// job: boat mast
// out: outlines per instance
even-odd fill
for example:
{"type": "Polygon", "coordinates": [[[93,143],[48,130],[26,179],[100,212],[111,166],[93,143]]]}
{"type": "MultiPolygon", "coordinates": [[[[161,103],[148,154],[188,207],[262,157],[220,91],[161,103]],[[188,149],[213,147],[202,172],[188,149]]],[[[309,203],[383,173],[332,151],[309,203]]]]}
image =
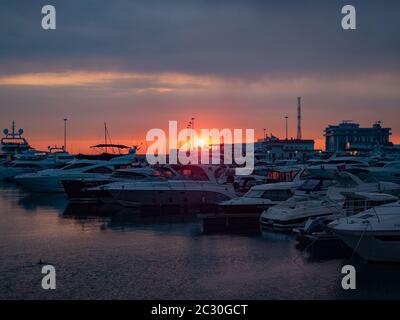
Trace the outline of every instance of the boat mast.
{"type": "Polygon", "coordinates": [[[107,125],[105,121],[104,124],[104,131],[105,147],[105,153],[107,153],[107,125]]]}
{"type": "Polygon", "coordinates": [[[65,118],[64,119],[64,148],[63,146],[64,152],[67,152],[67,120],[69,119],[65,118]]]}

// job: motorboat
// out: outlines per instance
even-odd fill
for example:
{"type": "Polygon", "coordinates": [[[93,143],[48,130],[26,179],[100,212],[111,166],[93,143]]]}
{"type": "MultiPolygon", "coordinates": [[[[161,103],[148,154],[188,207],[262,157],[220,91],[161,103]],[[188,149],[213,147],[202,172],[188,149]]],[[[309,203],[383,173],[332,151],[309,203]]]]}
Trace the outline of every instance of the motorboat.
{"type": "Polygon", "coordinates": [[[247,193],[240,197],[221,202],[219,206],[222,211],[228,213],[250,213],[259,212],[259,213],[268,208],[284,201],[293,196],[297,184],[290,182],[283,182],[281,183],[276,183],[257,185],[251,188],[247,193]]]}
{"type": "Polygon", "coordinates": [[[292,230],[297,234],[296,240],[302,245],[308,245],[311,243],[338,243],[339,239],[331,230],[328,226],[329,223],[341,217],[349,217],[361,212],[380,205],[397,202],[399,198],[392,195],[381,193],[355,192],[344,192],[345,200],[343,207],[343,215],[336,213],[331,215],[308,219],[303,228],[296,228],[292,230]]]}
{"type": "Polygon", "coordinates": [[[375,192],[391,194],[396,196],[400,194],[400,184],[395,183],[391,182],[381,181],[370,175],[355,175],[350,172],[347,171],[343,172],[339,172],[334,175],[334,185],[328,188],[327,195],[330,199],[343,202],[344,198],[343,193],[346,192],[375,192]]]}
{"type": "MultiPolygon", "coordinates": [[[[252,174],[243,176],[235,176],[234,181],[235,190],[238,192],[243,194],[250,190],[253,186],[257,185],[270,183],[289,182],[300,179],[300,176],[303,176],[305,170],[304,166],[297,165],[279,166],[264,165],[262,166],[256,166],[253,171],[252,174]]],[[[281,161],[282,164],[287,162],[281,161]]]]}
{"type": "Polygon", "coordinates": [[[350,172],[355,174],[359,176],[372,176],[378,180],[381,181],[400,183],[400,161],[394,161],[392,162],[388,162],[380,167],[376,166],[372,166],[367,168],[361,167],[355,167],[348,170],[350,172]]]}
{"type": "Polygon", "coordinates": [[[0,180],[13,180],[15,176],[28,173],[34,173],[43,170],[51,168],[56,168],[64,165],[74,159],[74,157],[68,153],[63,151],[51,152],[44,152],[31,149],[15,155],[15,160],[3,163],[0,167],[0,180]]]}
{"type": "Polygon", "coordinates": [[[326,197],[298,202],[294,201],[288,201],[270,208],[262,213],[260,219],[260,223],[262,226],[271,227],[276,230],[288,231],[292,231],[293,228],[304,226],[305,222],[309,219],[313,217],[329,216],[342,213],[343,210],[340,204],[326,197]]]}
{"type": "Polygon", "coordinates": [[[361,212],[353,216],[341,218],[329,224],[329,227],[335,235],[337,235],[344,243],[365,260],[370,261],[400,262],[400,201],[396,202],[374,207],[361,212]]]}
{"type": "Polygon", "coordinates": [[[117,169],[113,174],[99,174],[95,177],[88,178],[86,177],[75,179],[63,180],[62,182],[65,191],[71,203],[72,202],[98,202],[100,201],[105,202],[108,195],[101,190],[93,190],[93,188],[115,182],[128,181],[132,182],[137,181],[164,181],[167,179],[176,179],[179,174],[174,170],[168,166],[162,166],[154,167],[147,166],[143,167],[135,167],[123,169],[117,169]]]}
{"type": "Polygon", "coordinates": [[[311,177],[304,166],[296,166],[298,167],[280,168],[276,168],[269,171],[267,180],[269,183],[253,186],[247,193],[240,197],[220,203],[220,207],[224,213],[253,213],[257,212],[261,214],[262,211],[281,203],[290,199],[297,201],[303,201],[312,197],[316,197],[326,194],[328,187],[332,185],[332,179],[311,177]]]}
{"type": "Polygon", "coordinates": [[[346,156],[348,157],[337,157],[326,160],[322,160],[314,161],[310,162],[307,168],[309,173],[309,174],[321,177],[322,176],[328,177],[332,177],[338,172],[345,171],[351,168],[357,167],[358,168],[368,168],[370,165],[366,158],[362,158],[352,157],[346,156]]]}
{"type": "Polygon", "coordinates": [[[386,193],[396,195],[400,194],[400,185],[388,182],[380,182],[373,179],[362,180],[358,177],[348,172],[340,172],[335,175],[334,185],[327,188],[326,196],[319,198],[306,200],[297,198],[290,199],[266,210],[261,215],[260,220],[261,226],[271,227],[278,230],[283,230],[290,231],[294,228],[303,227],[308,219],[326,216],[341,215],[345,213],[344,205],[346,192],[363,192],[386,193]]]}
{"type": "Polygon", "coordinates": [[[223,166],[207,165],[171,165],[182,177],[178,179],[162,181],[117,182],[90,189],[91,190],[106,193],[111,197],[113,202],[129,207],[172,207],[195,208],[203,208],[215,206],[222,201],[231,199],[237,196],[232,184],[226,183],[226,174],[229,169],[223,166]]]}
{"type": "Polygon", "coordinates": [[[33,173],[22,174],[15,177],[17,183],[33,192],[54,193],[59,193],[64,192],[62,181],[65,180],[88,178],[96,178],[99,174],[104,175],[110,175],[117,169],[129,167],[133,159],[134,155],[126,155],[114,158],[108,161],[96,160],[74,160],[61,168],[49,169],[33,173]]]}

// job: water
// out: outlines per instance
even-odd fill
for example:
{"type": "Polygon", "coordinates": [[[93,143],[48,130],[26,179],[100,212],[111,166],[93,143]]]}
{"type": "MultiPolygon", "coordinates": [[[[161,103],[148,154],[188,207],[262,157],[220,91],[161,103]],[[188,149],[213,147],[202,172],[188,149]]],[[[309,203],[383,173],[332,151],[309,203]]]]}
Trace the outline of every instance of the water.
{"type": "Polygon", "coordinates": [[[319,259],[296,250],[294,236],[270,233],[246,235],[204,235],[201,231],[201,225],[192,217],[145,217],[123,210],[79,207],[70,207],[64,195],[31,195],[10,185],[0,185],[0,299],[313,299],[400,298],[400,264],[368,264],[357,258],[329,258],[319,259]],[[341,266],[350,263],[356,266],[357,273],[357,291],[344,291],[341,287],[341,266]],[[55,266],[57,273],[57,290],[47,291],[41,288],[41,262],[55,266]]]}

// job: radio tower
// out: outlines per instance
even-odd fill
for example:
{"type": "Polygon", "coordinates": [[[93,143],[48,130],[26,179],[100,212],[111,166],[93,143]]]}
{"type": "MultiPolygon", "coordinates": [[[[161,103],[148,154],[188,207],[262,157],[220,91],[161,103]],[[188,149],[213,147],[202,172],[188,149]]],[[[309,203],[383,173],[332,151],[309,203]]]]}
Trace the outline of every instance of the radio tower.
{"type": "Polygon", "coordinates": [[[297,97],[297,139],[301,140],[302,138],[301,121],[301,97],[297,97]]]}

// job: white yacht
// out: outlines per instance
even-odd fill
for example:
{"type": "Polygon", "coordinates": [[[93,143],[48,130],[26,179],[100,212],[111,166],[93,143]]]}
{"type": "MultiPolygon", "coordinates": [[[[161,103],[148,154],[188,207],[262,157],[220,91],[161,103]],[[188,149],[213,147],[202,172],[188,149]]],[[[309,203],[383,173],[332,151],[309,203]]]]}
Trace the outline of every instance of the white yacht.
{"type": "Polygon", "coordinates": [[[259,212],[259,213],[268,208],[284,201],[293,196],[294,193],[297,186],[293,183],[289,182],[284,182],[280,183],[276,183],[257,185],[251,188],[247,193],[240,197],[225,201],[219,203],[219,208],[221,208],[223,212],[230,213],[254,213],[259,212]]]}
{"type": "Polygon", "coordinates": [[[363,167],[354,167],[348,170],[350,172],[359,175],[357,176],[365,175],[372,176],[376,178],[377,180],[398,183],[400,183],[400,161],[391,161],[393,162],[388,162],[382,166],[372,166],[367,168],[363,167]]]}
{"type": "Polygon", "coordinates": [[[326,195],[320,198],[310,199],[292,198],[265,211],[261,214],[260,221],[261,225],[271,227],[278,230],[291,230],[297,227],[303,227],[308,219],[324,216],[340,215],[345,213],[344,203],[346,192],[371,192],[388,193],[397,196],[400,192],[400,185],[394,183],[384,182],[379,182],[375,180],[370,180],[364,181],[348,172],[340,172],[335,175],[335,184],[327,189],[326,195]]]}
{"type": "Polygon", "coordinates": [[[240,197],[220,203],[220,208],[227,213],[260,213],[264,210],[288,200],[292,198],[298,201],[314,197],[320,194],[325,194],[328,188],[332,183],[332,179],[320,179],[309,177],[306,179],[302,178],[303,167],[293,181],[272,183],[254,186],[247,193],[240,197]]]}
{"type": "Polygon", "coordinates": [[[351,217],[341,218],[333,222],[329,225],[330,229],[344,242],[353,250],[363,258],[368,261],[381,261],[400,262],[400,201],[371,208],[365,211],[359,213],[351,217]]]}
{"type": "Polygon", "coordinates": [[[3,130],[4,136],[0,141],[0,158],[5,159],[9,161],[13,159],[15,155],[20,153],[31,149],[26,139],[22,136],[24,132],[22,128],[16,131],[15,123],[13,120],[11,131],[7,128],[3,130]]]}
{"type": "Polygon", "coordinates": [[[62,182],[64,180],[83,178],[94,178],[98,176],[98,174],[106,174],[111,175],[115,169],[122,168],[129,166],[136,155],[125,155],[114,158],[108,161],[96,160],[75,160],[61,168],[44,170],[34,173],[22,174],[15,177],[16,182],[26,188],[33,192],[54,193],[64,192],[64,188],[62,182]]]}
{"type": "Polygon", "coordinates": [[[128,207],[170,207],[199,208],[216,205],[220,202],[226,200],[231,199],[237,196],[232,184],[226,184],[226,173],[228,169],[222,166],[204,165],[186,165],[178,166],[171,166],[183,177],[177,180],[173,180],[149,182],[117,182],[102,186],[90,189],[90,190],[97,191],[109,194],[113,201],[128,207]]]}
{"type": "Polygon", "coordinates": [[[320,217],[308,219],[304,227],[305,228],[296,228],[293,230],[297,235],[297,241],[303,245],[307,245],[312,242],[326,242],[330,243],[340,241],[336,235],[327,227],[329,223],[339,218],[352,216],[368,209],[385,204],[398,202],[399,198],[392,195],[381,193],[355,192],[344,192],[345,199],[342,212],[320,217]]]}
{"type": "Polygon", "coordinates": [[[169,166],[158,166],[154,167],[146,166],[144,167],[135,167],[123,169],[117,169],[113,174],[99,174],[94,177],[82,177],[75,179],[62,180],[62,182],[65,191],[68,197],[71,202],[106,202],[110,195],[100,190],[93,190],[92,188],[116,182],[152,181],[164,181],[168,179],[175,179],[180,175],[169,166]]]}
{"type": "Polygon", "coordinates": [[[332,177],[338,172],[347,170],[347,169],[355,167],[360,168],[368,168],[370,165],[367,158],[362,158],[352,157],[346,156],[348,157],[337,157],[326,160],[322,160],[314,161],[310,162],[308,166],[308,171],[311,175],[320,176],[332,177]]]}
{"type": "MultiPolygon", "coordinates": [[[[235,190],[240,193],[243,194],[250,190],[250,189],[256,185],[271,183],[286,182],[291,182],[302,179],[307,173],[303,165],[294,165],[290,164],[285,166],[265,165],[255,167],[252,174],[243,176],[235,176],[234,181],[235,190]]],[[[286,161],[281,161],[277,163],[286,163],[286,161]]],[[[292,163],[291,159],[288,163],[292,163]]]]}
{"type": "Polygon", "coordinates": [[[340,172],[334,175],[334,185],[328,188],[327,195],[330,199],[343,202],[344,199],[343,192],[375,192],[391,194],[396,196],[400,194],[400,184],[395,183],[391,182],[381,181],[370,175],[359,175],[357,176],[351,173],[346,171],[347,172],[340,172]]]}
{"type": "Polygon", "coordinates": [[[16,155],[14,160],[10,162],[3,163],[0,167],[0,180],[13,180],[15,176],[27,173],[32,173],[51,168],[62,166],[74,159],[74,157],[63,151],[57,152],[47,152],[37,151],[32,149],[21,153],[16,155]]]}

